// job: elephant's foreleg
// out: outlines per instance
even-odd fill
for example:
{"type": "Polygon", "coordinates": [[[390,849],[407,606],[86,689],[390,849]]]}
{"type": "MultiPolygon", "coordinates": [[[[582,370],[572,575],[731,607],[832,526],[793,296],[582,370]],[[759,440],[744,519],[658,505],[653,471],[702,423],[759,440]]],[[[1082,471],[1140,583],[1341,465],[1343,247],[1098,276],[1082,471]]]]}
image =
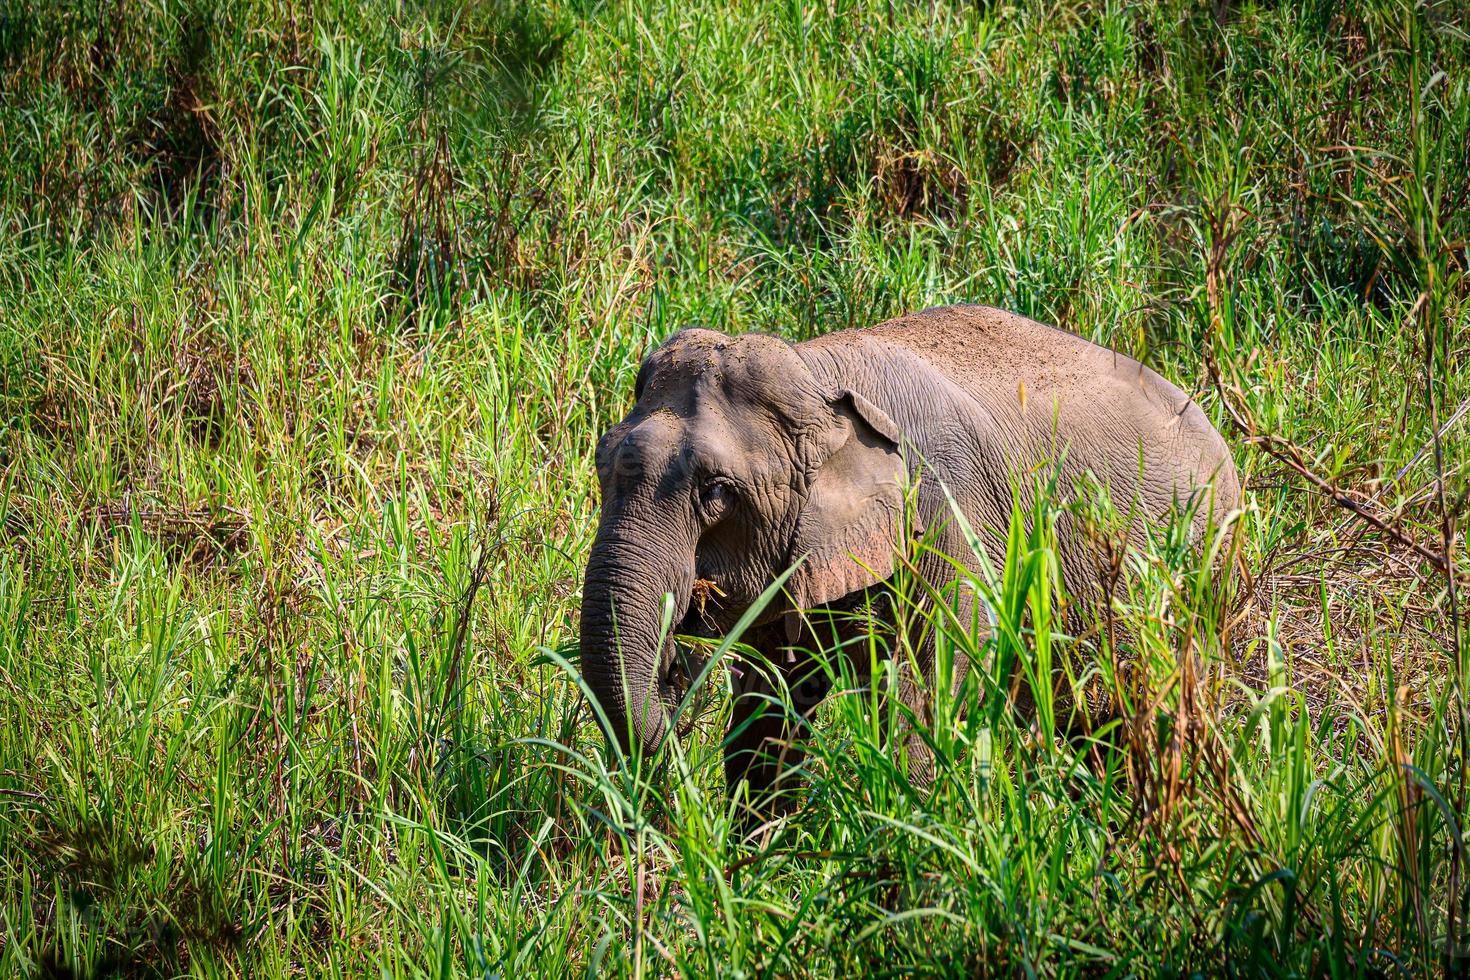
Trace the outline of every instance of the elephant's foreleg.
{"type": "Polygon", "coordinates": [[[789,806],[787,773],[800,766],[806,756],[801,744],[807,724],[832,685],[826,670],[806,655],[791,657],[777,646],[762,646],[769,651],[763,663],[749,664],[736,683],[730,730],[725,745],[725,777],[733,798],[741,801],[753,816],[766,816],[789,806]]]}
{"type": "Polygon", "coordinates": [[[924,610],[928,623],[915,623],[909,630],[911,654],[899,653],[897,697],[905,709],[893,745],[902,744],[910,782],[917,788],[926,788],[932,783],[935,773],[934,755],[927,739],[915,726],[920,726],[934,736],[936,725],[960,718],[964,707],[954,703],[961,695],[971,662],[965,648],[983,649],[989,630],[989,622],[976,595],[967,588],[949,593],[950,616],[926,604],[924,610]],[[939,649],[941,631],[958,641],[957,632],[969,638],[968,643],[952,642],[941,678],[939,649]],[[950,700],[947,711],[936,711],[936,695],[947,689],[950,700]]]}

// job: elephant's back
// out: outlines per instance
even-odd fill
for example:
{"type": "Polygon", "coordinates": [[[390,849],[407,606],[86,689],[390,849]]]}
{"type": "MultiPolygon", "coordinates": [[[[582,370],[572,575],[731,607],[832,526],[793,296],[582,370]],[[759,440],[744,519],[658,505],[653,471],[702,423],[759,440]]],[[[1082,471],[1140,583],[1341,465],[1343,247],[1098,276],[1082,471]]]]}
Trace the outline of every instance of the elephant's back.
{"type": "Polygon", "coordinates": [[[955,305],[924,309],[879,324],[862,333],[900,345],[923,358],[966,389],[988,400],[1002,391],[1018,404],[1031,401],[1117,399],[1131,404],[1140,398],[1156,404],[1161,412],[1178,415],[1186,411],[1191,399],[1153,370],[1131,358],[1066,331],[1005,310],[979,305],[955,305]]]}
{"type": "Polygon", "coordinates": [[[1172,500],[1209,485],[1213,487],[1216,518],[1238,505],[1239,487],[1229,447],[1196,402],[1172,383],[1138,361],[1070,333],[1001,309],[975,305],[928,308],[849,334],[855,341],[899,348],[921,359],[974,399],[999,432],[1008,434],[1006,452],[1012,465],[1027,466],[1057,456],[1058,442],[1067,444],[1064,468],[1076,474],[1086,470],[1114,483],[1137,484],[1156,511],[1172,500]]]}

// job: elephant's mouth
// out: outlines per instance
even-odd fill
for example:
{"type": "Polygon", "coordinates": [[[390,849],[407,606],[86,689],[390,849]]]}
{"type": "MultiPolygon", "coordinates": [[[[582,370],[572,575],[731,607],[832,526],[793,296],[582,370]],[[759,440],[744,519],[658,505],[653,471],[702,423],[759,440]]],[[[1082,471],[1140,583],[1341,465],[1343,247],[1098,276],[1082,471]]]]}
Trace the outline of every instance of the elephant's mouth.
{"type": "MultiPolygon", "coordinates": [[[[696,578],[686,605],[686,613],[678,625],[677,632],[684,635],[710,639],[716,639],[725,636],[734,628],[751,604],[752,599],[741,591],[728,592],[711,578],[696,578]]],[[[762,625],[780,614],[774,602],[753,625],[762,625]]]]}
{"type": "MultiPolygon", "coordinates": [[[[709,663],[709,658],[704,650],[676,640],[672,644],[671,654],[663,671],[662,681],[671,699],[671,705],[676,708],[685,702],[690,692],[701,679],[709,663]]],[[[690,699],[678,721],[677,732],[680,737],[687,736],[708,707],[712,699],[711,686],[706,683],[696,693],[694,698],[690,699]]]]}
{"type": "Polygon", "coordinates": [[[691,635],[714,637],[724,632],[723,623],[729,598],[725,590],[712,578],[701,576],[694,580],[686,607],[686,614],[681,625],[681,632],[691,635]]]}

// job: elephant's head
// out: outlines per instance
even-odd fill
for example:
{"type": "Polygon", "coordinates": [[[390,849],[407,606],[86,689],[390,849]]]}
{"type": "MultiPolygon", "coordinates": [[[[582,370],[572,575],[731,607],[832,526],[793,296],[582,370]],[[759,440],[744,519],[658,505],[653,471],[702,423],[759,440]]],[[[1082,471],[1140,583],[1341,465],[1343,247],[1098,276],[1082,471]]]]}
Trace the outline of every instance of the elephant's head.
{"type": "Polygon", "coordinates": [[[660,640],[665,594],[674,597],[673,632],[712,636],[726,633],[778,575],[800,559],[803,563],[786,582],[786,599],[765,609],[760,624],[793,609],[820,606],[883,580],[892,574],[894,540],[902,509],[903,465],[894,421],[857,393],[822,383],[794,347],[772,336],[730,337],[710,330],[682,330],[646,359],[636,381],[634,410],[599,441],[595,458],[602,494],[600,522],[586,571],[582,607],[581,653],[584,676],[607,716],[614,737],[627,749],[638,743],[651,753],[663,739],[676,693],[676,656],[671,636],[660,640]]]}

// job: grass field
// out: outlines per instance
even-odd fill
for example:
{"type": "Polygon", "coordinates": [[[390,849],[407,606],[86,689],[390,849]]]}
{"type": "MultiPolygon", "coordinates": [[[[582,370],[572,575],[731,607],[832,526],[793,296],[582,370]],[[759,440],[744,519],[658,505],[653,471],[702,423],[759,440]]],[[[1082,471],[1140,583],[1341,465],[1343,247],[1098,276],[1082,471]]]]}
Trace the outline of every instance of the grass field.
{"type": "Polygon", "coordinates": [[[1464,854],[1470,418],[1455,416],[1470,398],[1470,17],[1462,3],[912,2],[372,2],[337,0],[0,0],[0,974],[29,976],[938,975],[1417,975],[1470,968],[1464,854]],[[721,783],[719,694],[669,765],[635,775],[614,765],[578,691],[575,656],[581,571],[595,522],[594,440],[627,410],[641,354],[686,323],[799,338],[961,299],[989,303],[1049,321],[1141,358],[1197,397],[1231,440],[1248,487],[1233,591],[1175,535],[1132,557],[1110,630],[1069,639],[1056,623],[1046,515],[1019,523],[984,590],[999,624],[988,646],[926,609],[944,645],[988,664],[937,715],[935,785],[911,786],[862,696],[839,697],[818,717],[801,806],[781,825],[740,840],[721,783]],[[1073,650],[1109,684],[1129,657],[1126,721],[1091,744],[1059,738],[1046,704],[1033,723],[1005,709],[999,662],[1057,663],[1073,650]]]}

